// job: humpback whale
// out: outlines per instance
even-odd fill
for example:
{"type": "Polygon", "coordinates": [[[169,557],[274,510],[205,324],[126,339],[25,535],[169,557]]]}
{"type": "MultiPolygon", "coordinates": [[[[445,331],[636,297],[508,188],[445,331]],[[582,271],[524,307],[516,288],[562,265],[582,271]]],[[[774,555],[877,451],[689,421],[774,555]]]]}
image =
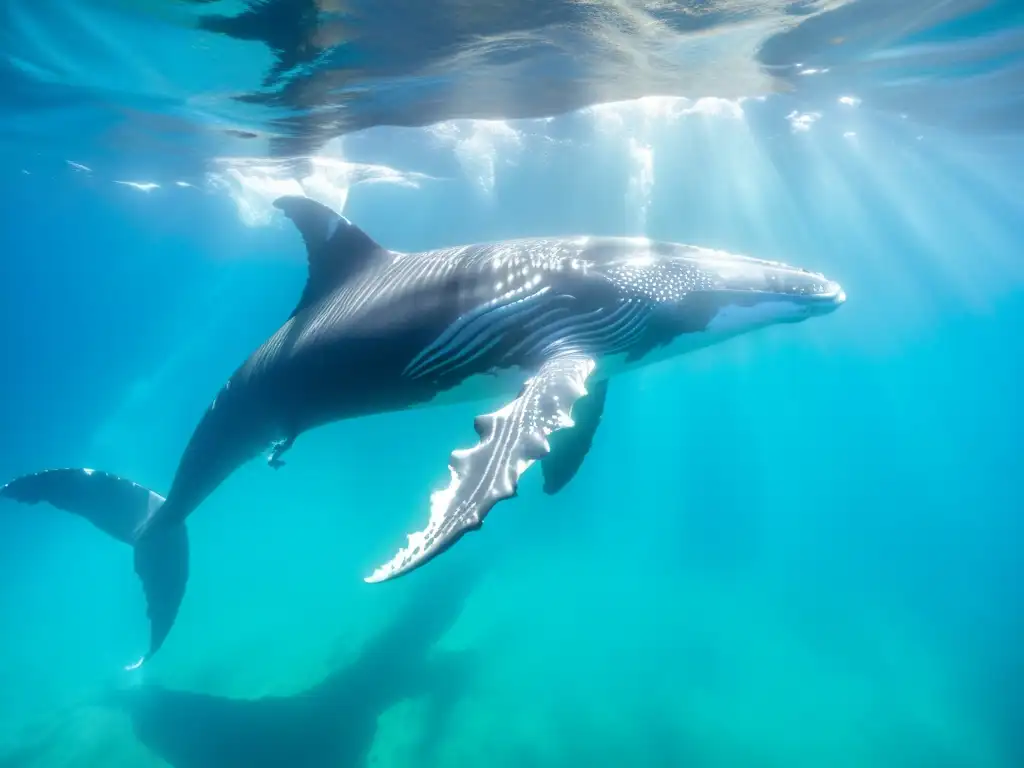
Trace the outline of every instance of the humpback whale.
{"type": "Polygon", "coordinates": [[[541,463],[546,493],[557,493],[576,475],[597,431],[612,376],[774,324],[796,322],[834,312],[847,298],[839,284],[816,272],[697,246],[624,237],[532,238],[403,253],[387,250],[349,220],[309,198],[286,195],[273,203],[293,222],[307,247],[308,277],[298,303],[283,324],[228,379],[201,418],[183,451],[167,497],[115,475],[90,469],[53,469],[20,477],[0,488],[0,497],[31,504],[43,502],[78,515],[133,548],[135,570],[142,582],[150,625],[150,648],[132,668],[158,652],[175,621],[188,578],[187,517],[239,466],[269,449],[268,464],[275,469],[300,433],[334,421],[385,412],[500,396],[507,404],[474,420],[479,443],[450,453],[448,486],[431,494],[428,522],[365,581],[387,581],[423,565],[480,525],[497,502],[515,495],[519,478],[533,463],[541,463]]]}

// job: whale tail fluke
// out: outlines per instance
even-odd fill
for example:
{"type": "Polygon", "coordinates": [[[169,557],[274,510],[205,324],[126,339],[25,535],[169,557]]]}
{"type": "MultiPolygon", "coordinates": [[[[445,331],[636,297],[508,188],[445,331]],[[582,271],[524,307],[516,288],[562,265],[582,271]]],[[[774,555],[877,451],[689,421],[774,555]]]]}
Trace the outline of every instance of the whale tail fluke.
{"type": "Polygon", "coordinates": [[[160,649],[174,622],[188,581],[189,560],[187,532],[184,523],[148,528],[145,535],[137,536],[135,531],[164,504],[164,497],[129,480],[108,473],[87,469],[54,469],[17,478],[0,488],[0,497],[27,504],[47,503],[54,507],[80,516],[113,537],[134,547],[134,568],[141,581],[147,603],[147,612],[150,622],[150,643],[147,654],[127,668],[134,669],[160,649]]]}

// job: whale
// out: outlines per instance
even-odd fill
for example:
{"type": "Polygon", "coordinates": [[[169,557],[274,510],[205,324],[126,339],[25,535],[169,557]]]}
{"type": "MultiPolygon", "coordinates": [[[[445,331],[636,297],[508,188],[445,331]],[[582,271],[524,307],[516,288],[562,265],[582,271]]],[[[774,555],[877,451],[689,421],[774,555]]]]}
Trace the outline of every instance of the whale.
{"type": "Polygon", "coordinates": [[[232,373],[202,415],[182,453],[167,496],[115,474],[89,468],[50,469],[16,478],[0,488],[0,497],[29,505],[42,503],[78,515],[131,548],[147,606],[150,645],[133,669],[158,652],[174,625],[190,573],[186,519],[240,466],[262,455],[275,470],[285,465],[284,455],[302,433],[328,423],[370,415],[490,398],[505,405],[475,417],[476,444],[450,452],[447,485],[432,492],[425,524],[364,580],[371,583],[385,582],[419,568],[480,527],[496,503],[516,495],[522,473],[540,463],[545,494],[558,494],[578,472],[600,424],[611,378],[763,328],[830,315],[847,300],[841,285],[817,272],[710,248],[645,238],[584,236],[516,239],[408,253],[388,250],[347,218],[308,197],[285,196],[273,201],[304,241],[309,274],[290,317],[232,373]]]}

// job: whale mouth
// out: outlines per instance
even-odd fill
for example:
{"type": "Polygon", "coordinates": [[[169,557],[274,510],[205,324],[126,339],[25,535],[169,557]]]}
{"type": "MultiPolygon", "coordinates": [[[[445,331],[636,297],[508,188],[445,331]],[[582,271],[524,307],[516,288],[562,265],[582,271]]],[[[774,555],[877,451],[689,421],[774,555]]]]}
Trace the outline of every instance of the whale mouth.
{"type": "Polygon", "coordinates": [[[827,289],[822,298],[829,298],[835,302],[840,304],[846,301],[846,294],[840,283],[833,281],[829,281],[827,289]]]}
{"type": "Polygon", "coordinates": [[[828,281],[826,290],[822,295],[822,299],[829,300],[838,305],[844,303],[846,300],[846,292],[838,282],[832,281],[828,281]]]}
{"type": "Polygon", "coordinates": [[[823,291],[806,296],[807,304],[813,314],[826,314],[833,311],[846,302],[847,296],[845,291],[839,283],[831,280],[826,283],[823,291]]]}

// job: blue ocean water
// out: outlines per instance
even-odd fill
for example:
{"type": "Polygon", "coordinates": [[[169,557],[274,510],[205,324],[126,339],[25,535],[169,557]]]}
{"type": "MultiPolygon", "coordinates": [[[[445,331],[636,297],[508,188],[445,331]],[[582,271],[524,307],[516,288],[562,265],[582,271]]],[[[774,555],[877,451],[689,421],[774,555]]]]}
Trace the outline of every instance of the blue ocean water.
{"type": "Polygon", "coordinates": [[[301,435],[279,472],[257,459],[237,471],[189,520],[192,573],[175,627],[158,657],[127,672],[148,641],[147,611],[128,548],[76,517],[45,507],[0,503],[0,766],[594,766],[1008,768],[1024,765],[1024,554],[1021,365],[1024,349],[1024,101],[1024,16],[1019,2],[883,0],[539,3],[117,0],[9,0],[0,11],[1,354],[0,481],[49,467],[98,467],[165,492],[196,421],[234,368],[289,315],[307,278],[303,242],[270,203],[280,194],[304,194],[336,208],[389,248],[408,251],[528,235],[644,235],[795,263],[839,279],[850,298],[838,313],[806,323],[775,327],[612,380],[602,424],[576,480],[552,497],[532,472],[480,529],[421,570],[385,585],[362,581],[425,516],[452,449],[473,444],[473,417],[502,403],[471,403],[341,422],[301,435]]]}

